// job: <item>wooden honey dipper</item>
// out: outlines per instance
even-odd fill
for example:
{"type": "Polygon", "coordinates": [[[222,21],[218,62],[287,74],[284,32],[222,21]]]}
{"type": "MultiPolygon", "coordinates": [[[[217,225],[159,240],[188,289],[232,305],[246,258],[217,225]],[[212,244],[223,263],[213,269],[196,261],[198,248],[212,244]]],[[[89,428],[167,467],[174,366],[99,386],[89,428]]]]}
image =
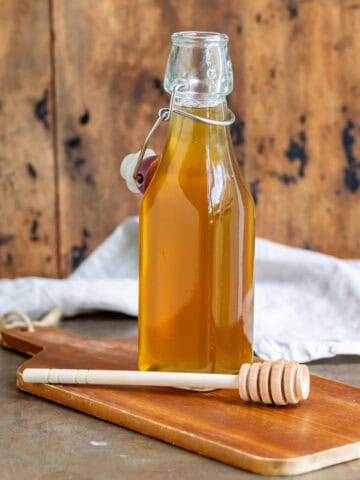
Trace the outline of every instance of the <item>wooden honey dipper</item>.
{"type": "Polygon", "coordinates": [[[242,400],[280,406],[291,404],[296,404],[301,400],[308,399],[310,384],[309,368],[294,361],[277,360],[273,361],[256,362],[252,364],[243,364],[238,375],[202,373],[158,372],[104,370],[28,368],[22,372],[22,378],[24,382],[37,383],[64,384],[126,385],[145,386],[157,386],[183,388],[198,390],[208,390],[224,388],[231,389],[238,389],[242,400]]]}

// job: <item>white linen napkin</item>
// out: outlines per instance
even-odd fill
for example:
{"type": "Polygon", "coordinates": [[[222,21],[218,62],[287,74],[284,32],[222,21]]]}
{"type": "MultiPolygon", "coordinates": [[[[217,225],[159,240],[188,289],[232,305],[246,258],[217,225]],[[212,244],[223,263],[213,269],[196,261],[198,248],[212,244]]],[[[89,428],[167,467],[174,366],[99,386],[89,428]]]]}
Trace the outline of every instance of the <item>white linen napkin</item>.
{"type": "MultiPolygon", "coordinates": [[[[282,358],[306,361],[343,354],[360,354],[360,260],[341,260],[331,256],[279,244],[257,237],[255,261],[255,330],[254,347],[258,356],[268,359],[282,358]]],[[[60,280],[31,277],[12,280],[0,279],[0,314],[10,310],[20,310],[37,319],[55,306],[62,305],[65,317],[88,311],[103,310],[117,311],[137,316],[138,294],[138,217],[130,217],[116,228],[112,234],[84,261],[70,277],[60,280]]]]}

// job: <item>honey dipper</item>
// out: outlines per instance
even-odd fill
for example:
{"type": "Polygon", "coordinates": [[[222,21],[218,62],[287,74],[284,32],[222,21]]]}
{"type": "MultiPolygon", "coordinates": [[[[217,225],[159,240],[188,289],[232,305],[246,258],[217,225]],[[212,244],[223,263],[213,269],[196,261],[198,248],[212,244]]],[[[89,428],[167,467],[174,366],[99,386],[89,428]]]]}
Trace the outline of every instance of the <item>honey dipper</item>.
{"type": "Polygon", "coordinates": [[[289,404],[295,404],[309,397],[310,377],[308,368],[294,361],[277,360],[273,361],[256,362],[252,364],[242,364],[238,375],[202,373],[158,372],[104,370],[28,368],[22,372],[23,381],[33,383],[68,384],[122,385],[151,386],[159,386],[183,388],[199,390],[208,390],[224,388],[231,389],[238,389],[241,400],[281,406],[289,404]]]}

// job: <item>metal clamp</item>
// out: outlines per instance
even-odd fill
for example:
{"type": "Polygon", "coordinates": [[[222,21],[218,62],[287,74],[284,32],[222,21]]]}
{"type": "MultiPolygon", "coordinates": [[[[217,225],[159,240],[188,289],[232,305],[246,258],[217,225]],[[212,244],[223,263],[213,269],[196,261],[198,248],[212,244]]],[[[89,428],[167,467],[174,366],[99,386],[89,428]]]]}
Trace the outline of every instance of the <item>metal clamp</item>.
{"type": "Polygon", "coordinates": [[[140,169],[146,149],[151,138],[161,123],[161,122],[170,120],[174,112],[196,121],[207,124],[217,126],[230,126],[235,120],[235,114],[228,108],[229,118],[225,120],[214,120],[199,116],[174,107],[175,103],[176,93],[184,89],[185,85],[181,83],[176,85],[172,91],[170,99],[169,106],[161,108],[158,112],[158,117],[147,135],[141,148],[135,168],[133,177],[138,187],[142,184],[144,180],[143,176],[139,173],[140,169]]]}

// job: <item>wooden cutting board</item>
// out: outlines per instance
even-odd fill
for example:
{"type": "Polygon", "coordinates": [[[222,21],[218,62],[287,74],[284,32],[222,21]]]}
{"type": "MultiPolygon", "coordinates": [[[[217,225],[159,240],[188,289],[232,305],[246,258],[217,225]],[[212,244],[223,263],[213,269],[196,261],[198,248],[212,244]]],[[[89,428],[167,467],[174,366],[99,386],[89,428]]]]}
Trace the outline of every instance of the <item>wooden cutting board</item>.
{"type": "Polygon", "coordinates": [[[292,475],[307,472],[360,457],[360,389],[315,375],[311,376],[311,392],[308,400],[296,406],[280,407],[271,407],[241,402],[236,390],[221,390],[205,393],[199,393],[168,388],[76,386],[29,384],[22,382],[22,370],[27,367],[41,367],[111,369],[136,369],[137,349],[137,340],[125,338],[92,339],[59,330],[39,327],[32,333],[19,329],[8,330],[3,333],[3,346],[33,356],[21,365],[17,373],[17,384],[20,389],[111,422],[220,461],[251,471],[268,475],[292,475]]]}

